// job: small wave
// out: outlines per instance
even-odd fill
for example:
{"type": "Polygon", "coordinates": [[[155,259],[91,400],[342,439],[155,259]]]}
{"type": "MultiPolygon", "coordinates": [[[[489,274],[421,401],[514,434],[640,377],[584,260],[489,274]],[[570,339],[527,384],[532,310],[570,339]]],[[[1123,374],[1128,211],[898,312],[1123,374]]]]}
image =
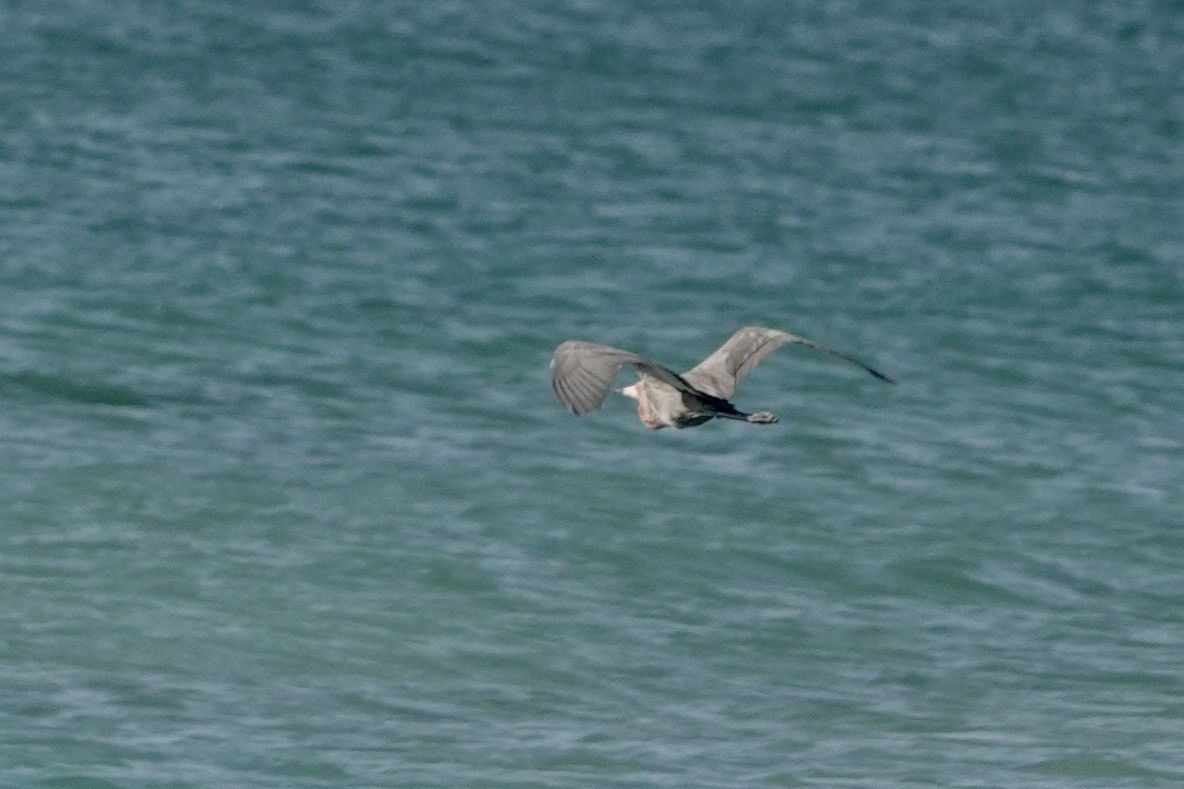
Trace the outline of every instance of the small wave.
{"type": "Polygon", "coordinates": [[[12,396],[29,395],[73,402],[124,407],[148,407],[152,404],[144,397],[130,388],[117,384],[101,381],[84,381],[62,375],[26,371],[0,377],[0,392],[5,392],[12,396]]]}

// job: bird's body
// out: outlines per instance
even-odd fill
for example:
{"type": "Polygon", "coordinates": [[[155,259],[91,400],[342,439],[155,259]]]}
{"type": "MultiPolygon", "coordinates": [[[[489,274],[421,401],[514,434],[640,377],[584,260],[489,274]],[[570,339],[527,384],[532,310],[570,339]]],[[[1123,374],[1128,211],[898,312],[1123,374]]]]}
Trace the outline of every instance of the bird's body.
{"type": "Polygon", "coordinates": [[[550,366],[553,387],[562,405],[573,413],[581,414],[596,410],[607,396],[621,366],[628,363],[637,370],[639,381],[618,391],[636,400],[639,420],[648,429],[693,427],[719,417],[759,424],[775,423],[779,418],[767,411],[749,414],[738,410],[729,400],[740,380],[772,351],[787,343],[804,344],[854,364],[881,380],[895,382],[890,378],[855,359],[803,338],[777,330],[758,327],[744,327],[737,331],[716,351],[690,370],[680,375],[637,354],[608,346],[577,340],[569,340],[556,347],[550,366]]]}
{"type": "Polygon", "coordinates": [[[634,384],[618,391],[637,401],[638,417],[642,424],[649,429],[660,429],[666,427],[682,428],[698,426],[720,415],[739,416],[740,412],[724,399],[714,403],[703,398],[702,393],[692,394],[655,380],[647,382],[644,377],[634,384]]]}

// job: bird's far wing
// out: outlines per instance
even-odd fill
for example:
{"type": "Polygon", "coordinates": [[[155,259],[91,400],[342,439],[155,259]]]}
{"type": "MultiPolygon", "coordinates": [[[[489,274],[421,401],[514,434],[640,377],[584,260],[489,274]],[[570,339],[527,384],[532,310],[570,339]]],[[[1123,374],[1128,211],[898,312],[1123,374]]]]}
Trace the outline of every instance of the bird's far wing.
{"type": "Polygon", "coordinates": [[[683,391],[691,391],[687,384],[673,372],[634,353],[604,345],[578,340],[568,340],[557,346],[550,364],[552,386],[561,404],[567,409],[577,414],[584,414],[598,409],[606,398],[622,364],[629,363],[646,374],[683,391]]]}
{"type": "Polygon", "coordinates": [[[773,351],[786,344],[802,344],[844,360],[861,368],[877,378],[893,384],[897,381],[854,358],[805,338],[777,330],[759,327],[743,327],[734,333],[719,349],[682,376],[687,383],[710,394],[727,399],[733,395],[738,384],[745,376],[773,351]]]}

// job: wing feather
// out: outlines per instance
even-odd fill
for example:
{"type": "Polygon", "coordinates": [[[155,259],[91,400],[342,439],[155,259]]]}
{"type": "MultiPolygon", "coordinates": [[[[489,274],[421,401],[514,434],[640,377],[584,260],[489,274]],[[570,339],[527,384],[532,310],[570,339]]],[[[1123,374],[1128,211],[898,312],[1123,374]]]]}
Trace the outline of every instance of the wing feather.
{"type": "Polygon", "coordinates": [[[897,383],[894,379],[872,368],[859,360],[808,339],[773,329],[749,326],[739,329],[716,351],[682,376],[684,380],[692,386],[715,396],[727,399],[732,397],[739,382],[773,351],[784,345],[793,343],[807,346],[841,359],[861,368],[875,377],[890,383],[897,383]]]}
{"type": "Polygon", "coordinates": [[[577,408],[579,402],[569,389],[566,382],[558,379],[553,379],[553,387],[560,402],[567,408],[578,413],[577,408]]]}
{"type": "Polygon", "coordinates": [[[601,392],[603,388],[591,374],[578,367],[564,382],[566,386],[574,398],[587,409],[591,409],[605,398],[601,392]]]}
{"type": "Polygon", "coordinates": [[[557,346],[550,364],[550,371],[553,388],[561,404],[573,413],[582,414],[597,410],[606,398],[622,365],[627,363],[664,383],[684,391],[693,392],[692,388],[675,373],[634,353],[604,345],[578,340],[569,340],[557,346]]]}

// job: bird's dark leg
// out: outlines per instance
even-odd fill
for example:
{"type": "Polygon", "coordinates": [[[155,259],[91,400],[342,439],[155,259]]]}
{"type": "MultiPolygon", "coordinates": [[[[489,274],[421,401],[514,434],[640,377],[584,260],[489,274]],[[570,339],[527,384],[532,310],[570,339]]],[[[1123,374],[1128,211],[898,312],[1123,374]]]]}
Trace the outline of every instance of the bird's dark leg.
{"type": "Polygon", "coordinates": [[[779,417],[768,411],[763,411],[751,414],[738,411],[734,413],[717,412],[712,415],[717,418],[729,419],[757,424],[771,424],[779,422],[779,417]]]}

